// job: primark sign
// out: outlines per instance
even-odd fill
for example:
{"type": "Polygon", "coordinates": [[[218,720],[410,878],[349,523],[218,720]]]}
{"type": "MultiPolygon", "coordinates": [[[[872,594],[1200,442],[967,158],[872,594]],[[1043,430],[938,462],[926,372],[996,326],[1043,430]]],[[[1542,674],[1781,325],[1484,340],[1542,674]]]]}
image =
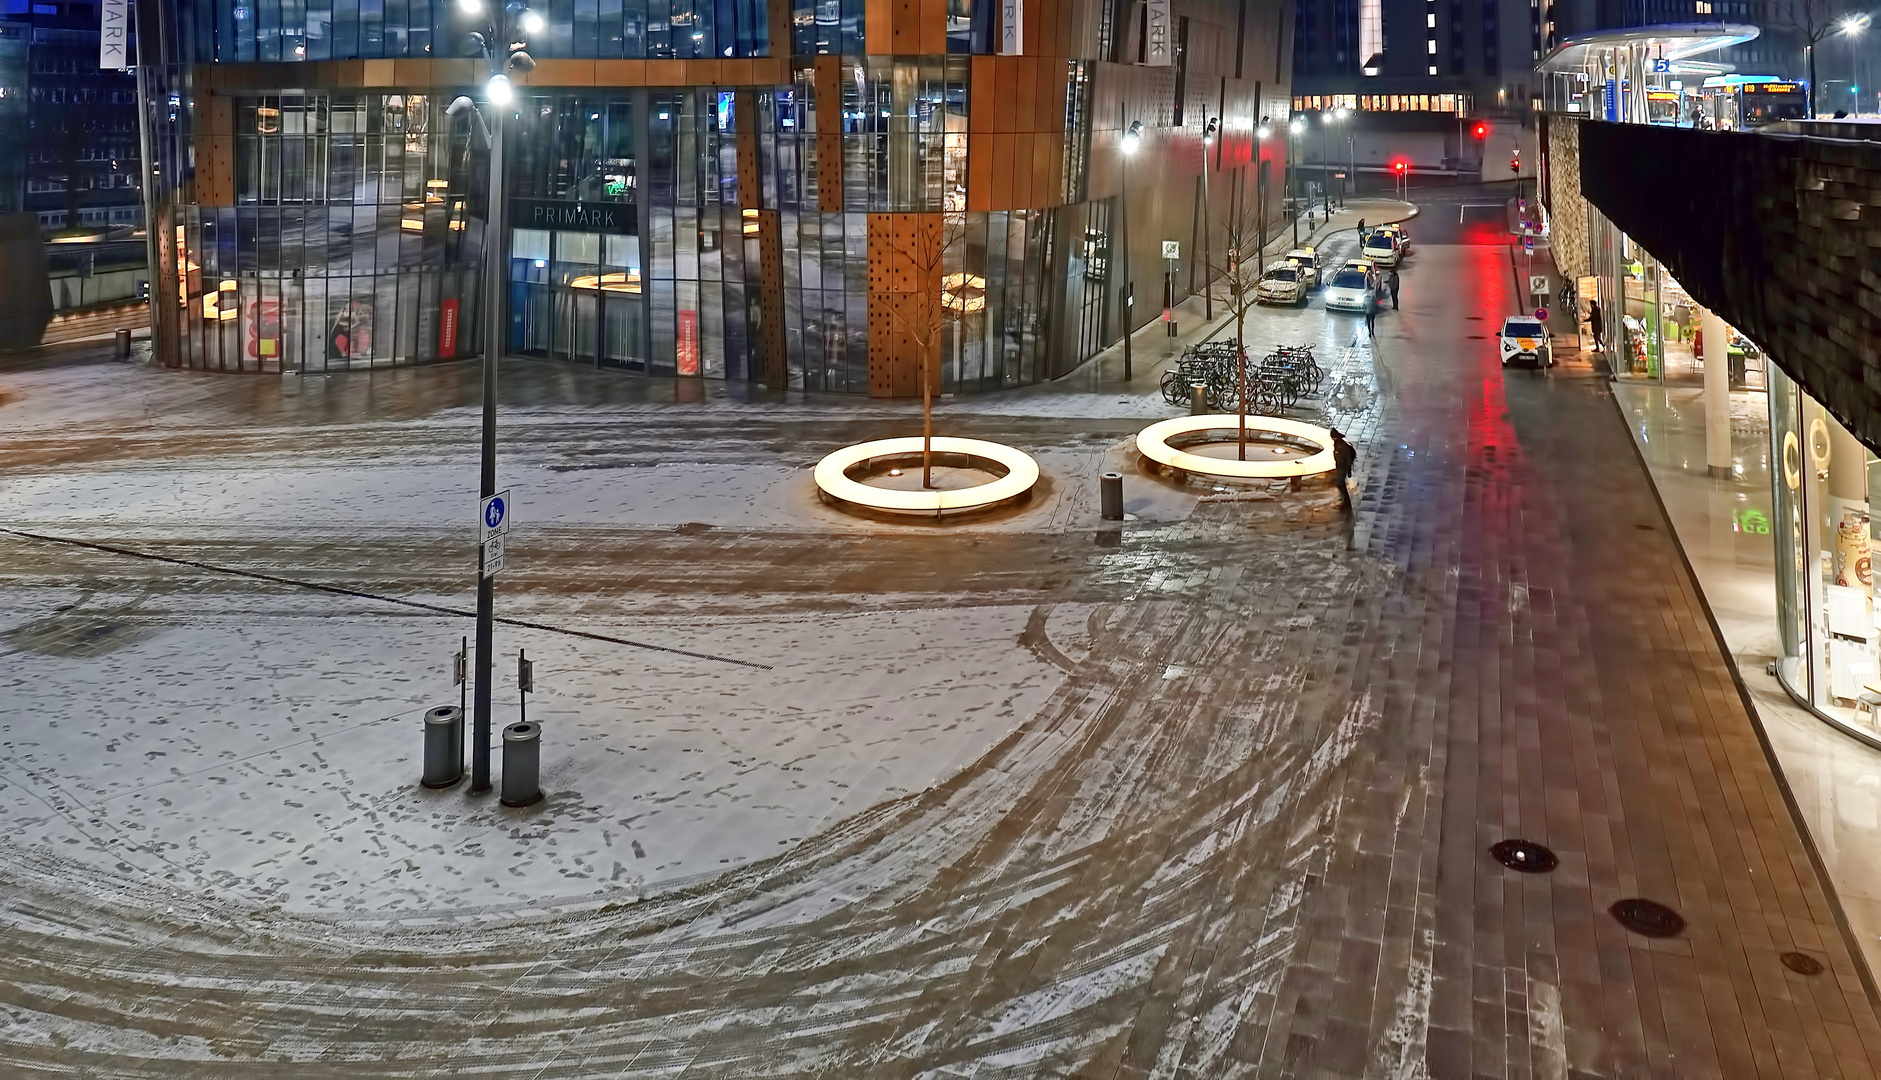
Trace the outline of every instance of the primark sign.
{"type": "Polygon", "coordinates": [[[637,216],[635,204],[612,202],[573,202],[553,200],[513,199],[510,204],[510,225],[515,228],[525,228],[621,235],[637,235],[637,216]]]}
{"type": "Polygon", "coordinates": [[[129,10],[130,0],[102,0],[101,9],[100,68],[106,70],[121,70],[129,67],[133,64],[129,54],[129,10]]]}

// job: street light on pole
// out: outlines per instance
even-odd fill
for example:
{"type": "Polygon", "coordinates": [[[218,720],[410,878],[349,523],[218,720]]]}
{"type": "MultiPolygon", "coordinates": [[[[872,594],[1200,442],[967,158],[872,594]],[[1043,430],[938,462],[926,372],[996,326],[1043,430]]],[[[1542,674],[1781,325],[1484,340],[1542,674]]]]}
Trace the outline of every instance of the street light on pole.
{"type": "Polygon", "coordinates": [[[1203,190],[1202,264],[1204,275],[1205,319],[1212,320],[1212,272],[1210,260],[1209,225],[1211,204],[1209,198],[1209,175],[1211,164],[1209,155],[1219,126],[1219,118],[1211,118],[1206,121],[1203,136],[1204,149],[1202,174],[1203,190]]]}
{"type": "MultiPolygon", "coordinates": [[[[1128,199],[1127,162],[1140,146],[1142,125],[1139,120],[1130,124],[1120,139],[1120,182],[1119,203],[1121,220],[1123,277],[1124,281],[1123,304],[1124,381],[1129,382],[1132,376],[1131,335],[1131,313],[1133,305],[1133,284],[1128,243],[1129,239],[1127,205],[1128,199]]],[[[1120,109],[1120,124],[1123,117],[1120,109]]]]}
{"type": "Polygon", "coordinates": [[[1267,118],[1263,117],[1256,129],[1257,143],[1257,170],[1256,179],[1257,197],[1258,239],[1256,273],[1264,271],[1267,242],[1266,234],[1267,220],[1265,212],[1265,197],[1267,186],[1268,167],[1266,162],[1265,141],[1272,133],[1267,118]]]}
{"type": "Polygon", "coordinates": [[[1854,114],[1860,114],[1859,86],[1861,79],[1857,42],[1872,23],[1871,16],[1866,13],[1855,13],[1846,16],[1838,22],[1837,27],[1840,33],[1848,39],[1850,59],[1850,92],[1853,97],[1854,114]]]}
{"type": "Polygon", "coordinates": [[[1288,160],[1285,174],[1289,180],[1287,186],[1292,207],[1293,229],[1293,246],[1297,248],[1299,244],[1299,232],[1300,200],[1299,185],[1292,182],[1299,174],[1294,161],[1298,145],[1298,138],[1305,130],[1305,120],[1297,117],[1289,122],[1288,160]]]}
{"type": "MultiPolygon", "coordinates": [[[[505,329],[503,301],[506,272],[504,218],[507,197],[503,146],[505,123],[515,96],[509,73],[527,73],[536,66],[521,35],[542,30],[543,18],[514,0],[486,17],[484,0],[458,0],[458,7],[466,16],[483,17],[483,27],[469,35],[469,44],[481,54],[486,66],[485,96],[489,113],[465,95],[454,99],[445,112],[453,118],[470,114],[486,140],[490,156],[484,251],[484,317],[482,383],[481,498],[487,500],[497,493],[495,432],[497,367],[505,329]]],[[[493,575],[497,568],[490,563],[487,545],[479,545],[475,684],[473,701],[472,792],[490,791],[491,702],[493,687],[493,575]]]]}

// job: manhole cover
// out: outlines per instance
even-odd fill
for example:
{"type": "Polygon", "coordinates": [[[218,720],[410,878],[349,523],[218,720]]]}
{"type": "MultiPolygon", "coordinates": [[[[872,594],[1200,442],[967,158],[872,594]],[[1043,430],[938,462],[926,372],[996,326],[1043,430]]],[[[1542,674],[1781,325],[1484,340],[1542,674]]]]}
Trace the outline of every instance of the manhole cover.
{"type": "Polygon", "coordinates": [[[1610,914],[1628,930],[1646,937],[1669,937],[1677,935],[1685,926],[1685,920],[1671,908],[1648,899],[1640,898],[1628,898],[1616,902],[1609,909],[1610,914]]]}
{"type": "Polygon", "coordinates": [[[1797,973],[1807,976],[1819,975],[1824,969],[1823,963],[1804,953],[1792,951],[1781,954],[1780,959],[1784,966],[1797,973]]]}
{"type": "Polygon", "coordinates": [[[1525,873],[1545,873],[1556,869],[1559,864],[1557,856],[1547,847],[1527,840],[1511,839],[1496,843],[1489,848],[1492,857],[1506,868],[1525,873]]]}

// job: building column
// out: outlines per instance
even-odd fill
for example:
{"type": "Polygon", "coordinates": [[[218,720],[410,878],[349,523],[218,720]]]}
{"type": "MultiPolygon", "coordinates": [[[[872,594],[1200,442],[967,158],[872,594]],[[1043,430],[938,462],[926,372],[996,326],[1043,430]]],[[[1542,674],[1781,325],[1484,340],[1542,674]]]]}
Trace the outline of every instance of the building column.
{"type": "Polygon", "coordinates": [[[1706,457],[1709,475],[1727,479],[1734,475],[1730,422],[1731,404],[1729,384],[1729,356],[1728,335],[1725,322],[1711,310],[1700,308],[1700,323],[1704,356],[1703,382],[1706,423],[1706,457]]]}

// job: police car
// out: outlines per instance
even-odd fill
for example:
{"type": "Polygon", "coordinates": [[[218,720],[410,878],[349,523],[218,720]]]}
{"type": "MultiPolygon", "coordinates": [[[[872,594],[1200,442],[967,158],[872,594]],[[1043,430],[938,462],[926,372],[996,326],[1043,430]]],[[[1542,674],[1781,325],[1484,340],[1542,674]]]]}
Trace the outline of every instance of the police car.
{"type": "Polygon", "coordinates": [[[1542,322],[1532,316],[1509,316],[1504,322],[1498,336],[1501,363],[1505,368],[1519,362],[1530,363],[1538,369],[1554,366],[1550,336],[1542,322]]]}

